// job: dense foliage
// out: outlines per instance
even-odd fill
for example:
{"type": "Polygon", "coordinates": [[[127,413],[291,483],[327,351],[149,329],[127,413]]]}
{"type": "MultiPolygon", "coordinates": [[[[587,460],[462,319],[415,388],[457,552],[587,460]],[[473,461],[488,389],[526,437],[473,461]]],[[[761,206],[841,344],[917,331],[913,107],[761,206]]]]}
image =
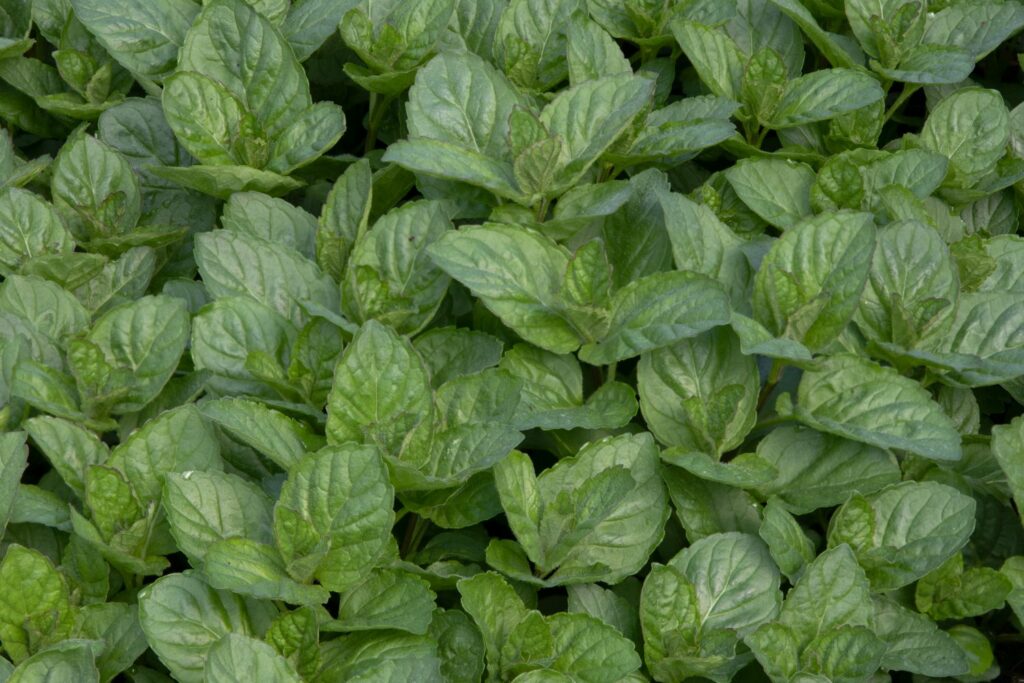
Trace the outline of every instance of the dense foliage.
{"type": "Polygon", "coordinates": [[[2,0],[0,16],[0,682],[299,682],[603,683],[699,679],[804,683],[1006,679],[1024,671],[1024,259],[1024,93],[1020,68],[1024,3],[1012,0],[301,0],[2,0]]]}

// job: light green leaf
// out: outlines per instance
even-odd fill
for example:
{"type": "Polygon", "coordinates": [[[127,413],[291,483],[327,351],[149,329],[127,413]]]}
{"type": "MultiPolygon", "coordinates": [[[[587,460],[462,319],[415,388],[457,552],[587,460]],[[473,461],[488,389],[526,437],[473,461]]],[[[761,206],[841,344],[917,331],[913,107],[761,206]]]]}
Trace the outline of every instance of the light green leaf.
{"type": "Polygon", "coordinates": [[[74,617],[74,610],[66,581],[45,556],[38,551],[13,543],[7,547],[0,568],[0,634],[6,654],[17,664],[49,645],[59,642],[70,635],[74,617]]]}

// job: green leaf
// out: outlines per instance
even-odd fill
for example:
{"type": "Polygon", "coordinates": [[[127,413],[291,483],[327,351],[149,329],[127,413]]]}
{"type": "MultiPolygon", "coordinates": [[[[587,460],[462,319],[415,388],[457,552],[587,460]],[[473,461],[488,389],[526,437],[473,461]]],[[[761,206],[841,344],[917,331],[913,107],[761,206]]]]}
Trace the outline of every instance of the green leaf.
{"type": "Polygon", "coordinates": [[[289,573],[301,582],[314,576],[329,590],[342,591],[360,582],[389,548],[390,530],[394,518],[393,491],[383,462],[376,448],[369,446],[344,445],[330,447],[306,456],[291,469],[274,510],[274,533],[289,573]]]}
{"type": "Polygon", "coordinates": [[[33,683],[37,681],[80,681],[84,683],[99,683],[100,675],[94,662],[92,643],[86,640],[67,640],[49,649],[40,652],[25,660],[14,669],[6,680],[11,683],[33,683]]]}
{"type": "Polygon", "coordinates": [[[32,323],[35,328],[53,340],[61,341],[87,327],[89,322],[89,315],[83,306],[71,293],[52,282],[32,276],[27,277],[11,274],[0,287],[0,309],[18,315],[32,323]]]}
{"type": "Polygon", "coordinates": [[[567,252],[555,243],[539,234],[521,227],[491,224],[448,232],[427,250],[435,262],[452,277],[467,287],[497,316],[526,340],[548,351],[563,353],[574,351],[580,344],[580,335],[568,319],[560,293],[563,276],[569,264],[567,252]]]}
{"type": "Polygon", "coordinates": [[[443,52],[433,59],[418,72],[415,85],[409,91],[408,112],[410,139],[425,138],[446,143],[497,160],[503,159],[506,153],[509,117],[516,106],[525,102],[504,76],[482,59],[471,53],[457,53],[443,52]]]}
{"type": "Polygon", "coordinates": [[[951,5],[929,16],[922,41],[926,43],[954,46],[967,50],[978,60],[988,54],[1007,38],[1024,26],[1024,9],[1017,3],[980,2],[969,5],[951,5]]]}
{"type": "Polygon", "coordinates": [[[112,309],[98,319],[85,338],[105,364],[109,376],[95,377],[93,368],[83,368],[80,372],[72,359],[72,368],[83,396],[104,405],[114,412],[130,412],[139,410],[156,397],[173,374],[189,337],[188,311],[179,299],[163,296],[152,296],[112,309]]]}
{"type": "Polygon", "coordinates": [[[475,373],[497,365],[502,357],[502,341],[486,333],[465,328],[445,327],[431,328],[418,336],[412,344],[428,368],[433,386],[437,388],[454,378],[475,373]]]}
{"type": "Polygon", "coordinates": [[[840,212],[811,218],[789,229],[777,240],[764,258],[756,275],[753,298],[755,318],[773,334],[798,341],[813,349],[824,347],[842,332],[857,308],[869,271],[875,240],[875,229],[870,214],[840,212]]]}
{"type": "Polygon", "coordinates": [[[730,184],[742,201],[766,221],[779,228],[785,230],[793,227],[812,214],[810,203],[810,190],[816,176],[809,166],[779,159],[754,159],[743,160],[729,169],[725,174],[730,184]]]}
{"type": "Polygon", "coordinates": [[[343,354],[335,373],[334,384],[328,400],[327,435],[330,443],[343,443],[348,441],[377,443],[385,452],[397,453],[405,436],[431,413],[432,395],[428,372],[419,356],[408,340],[374,320],[364,325],[343,354]]]}
{"type": "Polygon", "coordinates": [[[729,304],[728,297],[718,284],[705,276],[687,272],[656,273],[636,281],[617,292],[612,298],[608,331],[599,341],[587,344],[579,351],[581,360],[594,365],[605,364],[632,357],[644,352],[667,346],[728,322],[729,304]]]}
{"type": "Polygon", "coordinates": [[[429,628],[429,634],[438,644],[438,654],[441,658],[441,672],[445,680],[454,683],[476,683],[484,673],[484,643],[479,631],[465,612],[454,610],[439,610],[435,612],[429,628]]]}
{"type": "Polygon", "coordinates": [[[187,555],[194,566],[200,566],[211,548],[219,541],[235,538],[242,538],[265,543],[273,541],[271,499],[255,485],[236,475],[214,471],[189,471],[165,475],[162,502],[172,534],[179,549],[187,555]]]}
{"type": "Polygon", "coordinates": [[[148,3],[137,0],[122,1],[115,11],[109,4],[92,0],[72,0],[75,16],[124,67],[145,77],[159,81],[172,72],[177,62],[178,52],[199,9],[195,4],[184,0],[175,0],[159,3],[148,3]]]}
{"type": "Polygon", "coordinates": [[[25,434],[21,432],[8,432],[0,436],[0,538],[2,538],[15,506],[19,490],[19,482],[24,471],[27,466],[28,450],[25,444],[25,434]]]}
{"type": "Polygon", "coordinates": [[[951,324],[959,296],[959,276],[948,249],[935,229],[916,222],[902,222],[879,232],[868,280],[855,319],[859,328],[871,339],[912,347],[921,341],[939,337],[951,324]]]}
{"type": "MultiPolygon", "coordinates": [[[[587,583],[599,577],[613,584],[633,573],[661,538],[668,510],[664,488],[657,474],[657,450],[650,435],[642,434],[609,438],[587,444],[574,458],[564,459],[537,477],[536,490],[541,506],[538,518],[539,553],[530,558],[546,572],[552,572],[549,581],[556,584],[587,583]]],[[[503,487],[503,506],[506,492],[512,493],[511,487],[503,487]]],[[[526,547],[534,545],[527,540],[526,547]]]]}
{"type": "Polygon", "coordinates": [[[1022,446],[1024,442],[1024,419],[1016,418],[1009,423],[994,427],[992,431],[991,452],[1005,476],[1011,493],[1014,500],[1017,504],[1018,510],[1024,521],[1024,508],[1022,504],[1024,500],[1024,450],[1022,446]]]}
{"type": "Polygon", "coordinates": [[[70,488],[81,498],[84,493],[83,481],[85,472],[89,466],[104,463],[109,456],[109,449],[94,433],[64,419],[48,416],[38,416],[25,422],[23,426],[34,444],[47,458],[52,466],[70,488]]]}
{"type": "Polygon", "coordinates": [[[523,391],[515,424],[520,428],[565,429],[579,428],[594,429],[619,427],[627,423],[637,411],[637,405],[632,388],[620,382],[606,382],[584,400],[583,371],[578,361],[572,355],[558,355],[521,343],[509,350],[502,359],[500,366],[522,381],[523,391]]]}
{"type": "Polygon", "coordinates": [[[705,86],[716,96],[737,100],[744,69],[745,59],[737,44],[724,31],[692,21],[676,20],[671,23],[670,27],[675,38],[699,75],[705,86]]]}
{"type": "Polygon", "coordinates": [[[581,4],[576,0],[511,0],[497,25],[494,41],[495,56],[516,85],[528,90],[547,91],[565,79],[568,74],[566,60],[567,29],[572,11],[581,4]]]}
{"type": "Polygon", "coordinates": [[[257,169],[242,165],[192,166],[185,167],[161,166],[147,166],[150,173],[171,183],[221,199],[226,199],[236,192],[255,191],[277,196],[299,189],[305,184],[301,181],[269,171],[257,169]]]}
{"type": "Polygon", "coordinates": [[[50,254],[65,254],[74,250],[74,241],[57,212],[52,206],[29,191],[17,188],[6,188],[0,192],[0,267],[5,275],[15,270],[30,258],[50,254]]]}
{"type": "Polygon", "coordinates": [[[558,94],[541,112],[540,121],[553,137],[562,141],[567,158],[559,161],[561,181],[567,185],[574,184],[629,125],[633,119],[645,106],[653,93],[654,83],[646,77],[627,74],[619,76],[610,76],[576,85],[558,94]]]}
{"type": "Polygon", "coordinates": [[[595,22],[576,15],[571,22],[567,34],[566,56],[568,64],[570,84],[576,85],[589,80],[594,80],[604,75],[615,75],[632,73],[632,68],[615,41],[595,22]]]}
{"type": "Polygon", "coordinates": [[[948,486],[933,482],[917,482],[910,481],[890,486],[876,493],[865,496],[855,495],[835,513],[829,531],[829,546],[850,543],[875,588],[879,590],[890,590],[909,584],[937,568],[965,544],[974,528],[976,503],[973,499],[948,486]]]}
{"type": "Polygon", "coordinates": [[[339,295],[336,284],[312,262],[293,250],[257,237],[225,230],[202,234],[196,238],[196,260],[206,288],[215,299],[236,296],[247,296],[268,306],[299,327],[310,320],[300,304],[306,302],[316,303],[332,311],[338,310],[339,295]]]}
{"type": "Polygon", "coordinates": [[[266,164],[268,142],[254,115],[247,110],[244,103],[222,84],[200,73],[187,71],[177,73],[167,79],[162,100],[167,121],[177,138],[188,151],[205,165],[231,165],[236,164],[262,167],[266,164]]]}
{"type": "Polygon", "coordinates": [[[429,257],[428,248],[453,228],[444,208],[439,202],[411,202],[386,214],[375,223],[372,229],[358,238],[350,255],[342,305],[347,316],[360,322],[375,319],[403,333],[413,334],[427,324],[437,311],[448,288],[449,278],[429,257]]]}
{"type": "Polygon", "coordinates": [[[513,628],[527,616],[528,610],[513,588],[495,572],[484,572],[469,578],[459,580],[457,586],[463,608],[471,617],[482,634],[489,671],[500,672],[502,664],[501,649],[513,628]]]}
{"type": "Polygon", "coordinates": [[[87,605],[79,612],[76,627],[77,634],[103,643],[103,651],[96,658],[95,666],[100,670],[100,680],[107,681],[126,670],[149,648],[139,622],[137,606],[120,603],[87,605]]]}
{"type": "Polygon", "coordinates": [[[15,544],[10,544],[0,565],[0,634],[6,654],[17,664],[50,645],[57,643],[70,636],[74,618],[74,611],[66,581],[46,557],[37,551],[15,544]]]}
{"type": "Polygon", "coordinates": [[[958,552],[937,569],[918,581],[915,592],[915,604],[918,610],[937,620],[960,619],[981,615],[1002,608],[1013,587],[1011,580],[997,570],[989,567],[972,567],[965,569],[963,555],[958,552]]]}
{"type": "Polygon", "coordinates": [[[782,572],[792,583],[798,580],[808,564],[815,559],[815,545],[800,526],[799,522],[775,499],[770,499],[763,511],[763,519],[758,534],[767,545],[771,556],[782,572]]]}
{"type": "Polygon", "coordinates": [[[286,41],[277,28],[248,4],[240,0],[218,0],[207,4],[186,36],[179,58],[178,70],[197,72],[223,85],[253,114],[261,127],[273,140],[311,105],[308,82],[305,74],[286,41]]]}
{"type": "Polygon", "coordinates": [[[882,99],[884,94],[878,82],[868,74],[852,69],[825,69],[801,76],[788,83],[774,112],[765,123],[772,128],[788,128],[831,119],[839,115],[861,109],[882,99]]]}
{"type": "Polygon", "coordinates": [[[267,631],[264,640],[289,661],[301,675],[312,676],[319,667],[320,661],[318,616],[312,607],[304,607],[278,615],[267,631]]]}
{"type": "Polygon", "coordinates": [[[122,472],[143,502],[154,501],[160,498],[164,475],[194,471],[218,471],[223,469],[218,442],[211,425],[202,416],[195,406],[187,404],[165,412],[144,425],[112,450],[111,455],[105,464],[122,472]]]}
{"type": "Polygon", "coordinates": [[[952,187],[964,188],[973,186],[985,175],[993,170],[997,161],[1004,155],[1009,138],[1009,114],[1001,96],[995,91],[976,88],[967,88],[956,92],[941,101],[930,113],[921,132],[920,143],[923,148],[945,155],[950,161],[945,184],[952,187]]]}
{"type": "Polygon", "coordinates": [[[901,479],[900,469],[893,455],[882,449],[802,427],[786,426],[774,430],[758,444],[757,455],[775,468],[777,475],[771,482],[758,486],[757,490],[765,498],[774,496],[793,514],[805,514],[819,508],[829,508],[843,503],[852,492],[870,494],[901,479]]]}
{"type": "Polygon", "coordinates": [[[218,591],[211,588],[190,571],[166,576],[147,586],[139,594],[139,617],[149,645],[178,681],[204,681],[204,667],[214,645],[227,633],[259,637],[266,631],[277,611],[271,603],[243,598],[225,591],[218,591]]]}
{"type": "Polygon", "coordinates": [[[335,622],[329,628],[347,631],[370,630],[391,628],[421,635],[427,633],[434,615],[436,597],[426,581],[408,572],[395,569],[378,569],[371,573],[364,581],[342,593],[335,622]]]}
{"type": "Polygon", "coordinates": [[[323,439],[309,430],[306,425],[258,402],[240,398],[225,398],[202,402],[199,407],[202,414],[237,439],[266,456],[285,471],[289,470],[307,451],[316,449],[323,445],[323,439]]]}
{"type": "Polygon", "coordinates": [[[957,460],[961,458],[960,438],[954,424],[918,383],[899,375],[892,369],[879,366],[855,356],[843,354],[822,361],[812,370],[805,372],[800,382],[796,415],[804,423],[814,428],[882,448],[894,448],[937,460],[957,460]]]}
{"type": "MultiPolygon", "coordinates": [[[[807,567],[804,573],[787,595],[778,619],[779,624],[791,630],[798,643],[808,644],[834,628],[844,626],[868,626],[873,614],[873,607],[870,600],[868,580],[849,547],[842,545],[823,552],[807,567]]],[[[760,654],[755,647],[755,656],[760,654]]]]}
{"type": "Polygon", "coordinates": [[[270,645],[249,636],[237,633],[228,633],[220,638],[209,650],[204,669],[204,680],[213,683],[236,681],[241,677],[250,680],[266,681],[270,683],[299,683],[302,679],[286,660],[274,651],[270,645]]]}
{"type": "Polygon", "coordinates": [[[76,136],[62,148],[53,165],[50,188],[56,206],[62,210],[69,227],[76,237],[102,237],[125,234],[134,228],[141,214],[141,193],[138,180],[125,158],[104,143],[89,135],[82,134],[76,136]]]}
{"type": "Polygon", "coordinates": [[[698,541],[682,551],[670,561],[668,566],[678,569],[693,586],[700,629],[706,632],[722,629],[733,630],[739,638],[776,617],[782,602],[782,596],[779,590],[779,574],[763,542],[753,536],[733,532],[709,536],[698,541]]]}
{"type": "Polygon", "coordinates": [[[331,597],[327,590],[319,586],[304,585],[293,580],[289,577],[281,555],[273,546],[244,538],[230,538],[214,542],[207,550],[203,558],[203,574],[212,587],[256,598],[271,599],[299,605],[308,604],[313,605],[325,603],[331,597]]]}
{"type": "Polygon", "coordinates": [[[728,327],[720,327],[703,334],[642,355],[637,371],[637,381],[643,415],[648,427],[661,443],[710,454],[717,459],[721,454],[738,446],[755,423],[755,410],[760,382],[754,358],[741,354],[739,340],[728,327]]]}

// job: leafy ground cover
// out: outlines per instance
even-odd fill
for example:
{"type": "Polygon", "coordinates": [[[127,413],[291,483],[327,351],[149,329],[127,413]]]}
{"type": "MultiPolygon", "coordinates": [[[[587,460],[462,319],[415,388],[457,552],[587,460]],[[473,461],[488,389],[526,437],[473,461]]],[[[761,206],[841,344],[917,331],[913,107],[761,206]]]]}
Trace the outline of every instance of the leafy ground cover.
{"type": "Polygon", "coordinates": [[[1020,234],[1024,169],[1023,3],[1009,0],[8,0],[0,4],[0,590],[0,681],[284,683],[713,681],[839,683],[1012,680],[1024,672],[1024,245],[1020,234]]]}

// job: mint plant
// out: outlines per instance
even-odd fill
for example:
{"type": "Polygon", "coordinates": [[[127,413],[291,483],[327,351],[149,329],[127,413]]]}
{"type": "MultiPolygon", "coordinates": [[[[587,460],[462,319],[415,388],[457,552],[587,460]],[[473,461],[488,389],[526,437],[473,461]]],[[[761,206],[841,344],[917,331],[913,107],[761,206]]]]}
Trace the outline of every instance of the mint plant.
{"type": "Polygon", "coordinates": [[[996,681],[1024,674],[1024,96],[1024,2],[997,0],[7,0],[0,12],[0,681],[564,683],[996,681]]]}

